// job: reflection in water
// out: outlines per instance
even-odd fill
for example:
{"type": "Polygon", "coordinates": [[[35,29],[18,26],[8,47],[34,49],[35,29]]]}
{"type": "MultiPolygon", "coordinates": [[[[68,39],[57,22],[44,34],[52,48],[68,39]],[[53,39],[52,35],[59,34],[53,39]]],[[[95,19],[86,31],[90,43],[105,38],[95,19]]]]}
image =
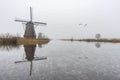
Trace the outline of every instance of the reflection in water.
{"type": "Polygon", "coordinates": [[[45,45],[43,44],[38,44],[38,47],[41,48],[45,47],[45,45]]]}
{"type": "Polygon", "coordinates": [[[36,49],[36,45],[24,45],[24,50],[26,54],[26,58],[28,61],[32,61],[34,58],[35,51],[36,49]]]}
{"type": "Polygon", "coordinates": [[[32,61],[34,58],[35,51],[36,47],[36,45],[24,45],[24,50],[26,54],[26,59],[31,62],[30,67],[30,76],[32,73],[32,61]]]}
{"type": "Polygon", "coordinates": [[[0,45],[0,50],[5,51],[9,51],[15,49],[15,48],[18,49],[20,48],[20,45],[14,45],[10,44],[12,45],[0,45]]]}
{"type": "MultiPolygon", "coordinates": [[[[25,45],[19,48],[21,49],[19,50],[11,52],[16,54],[10,54],[7,51],[5,55],[2,51],[0,54],[1,58],[0,59],[1,66],[0,67],[1,74],[0,72],[0,80],[120,80],[120,75],[119,77],[120,71],[120,67],[119,60],[120,62],[120,57],[118,56],[120,52],[119,47],[120,49],[120,45],[112,44],[103,44],[105,45],[101,48],[98,48],[98,50],[95,46],[95,42],[91,43],[81,42],[82,43],[75,42],[73,43],[69,42],[55,41],[57,42],[52,42],[47,46],[45,46],[45,49],[36,48],[39,46],[35,45],[29,45],[31,46],[25,45]],[[35,55],[40,55],[38,56],[45,55],[50,59],[42,62],[40,60],[39,62],[34,60],[36,59],[35,55]],[[19,54],[22,52],[23,54],[23,50],[25,50],[24,57],[25,60],[22,60],[22,54],[19,54]],[[20,60],[22,61],[18,61],[19,65],[12,63],[16,60],[20,60]],[[50,51],[53,54],[49,54],[50,51]],[[30,48],[32,51],[29,50],[30,48]],[[20,57],[17,59],[15,58],[20,57]],[[24,64],[21,63],[24,62],[24,64]]],[[[99,42],[100,44],[102,43],[100,42],[99,42]]]]}
{"type": "Polygon", "coordinates": [[[40,44],[37,45],[39,46],[37,47],[42,48],[42,45],[40,44]]]}
{"type": "Polygon", "coordinates": [[[98,48],[102,47],[101,46],[99,42],[98,42],[94,44],[96,45],[95,46],[98,48]]]}
{"type": "Polygon", "coordinates": [[[32,69],[33,65],[32,61],[44,60],[48,58],[46,57],[35,57],[35,55],[36,45],[24,45],[24,49],[26,57],[24,58],[27,60],[19,61],[14,62],[16,63],[29,62],[30,62],[30,77],[32,73],[32,69]]]}

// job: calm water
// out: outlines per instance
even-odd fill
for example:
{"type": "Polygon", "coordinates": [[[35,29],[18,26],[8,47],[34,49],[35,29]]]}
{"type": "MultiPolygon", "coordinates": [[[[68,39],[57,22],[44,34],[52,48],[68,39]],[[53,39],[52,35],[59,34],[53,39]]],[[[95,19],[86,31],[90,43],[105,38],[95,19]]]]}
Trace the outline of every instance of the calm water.
{"type": "Polygon", "coordinates": [[[28,46],[22,45],[18,47],[13,47],[15,48],[10,47],[4,48],[5,47],[0,47],[0,80],[120,80],[120,44],[104,43],[95,43],[77,42],[57,41],[52,41],[45,45],[34,45],[28,46]]]}

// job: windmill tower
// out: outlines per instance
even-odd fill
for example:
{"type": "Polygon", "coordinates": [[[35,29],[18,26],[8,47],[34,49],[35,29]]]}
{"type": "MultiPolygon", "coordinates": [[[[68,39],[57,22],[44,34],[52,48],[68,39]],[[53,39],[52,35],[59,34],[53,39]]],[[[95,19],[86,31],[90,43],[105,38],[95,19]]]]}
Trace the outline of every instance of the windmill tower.
{"type": "Polygon", "coordinates": [[[46,23],[40,22],[33,22],[32,9],[30,6],[30,20],[29,21],[17,19],[14,20],[17,22],[21,22],[25,24],[25,28],[24,37],[27,38],[36,38],[36,33],[34,27],[35,26],[42,25],[40,24],[44,25],[48,25],[46,23]]]}

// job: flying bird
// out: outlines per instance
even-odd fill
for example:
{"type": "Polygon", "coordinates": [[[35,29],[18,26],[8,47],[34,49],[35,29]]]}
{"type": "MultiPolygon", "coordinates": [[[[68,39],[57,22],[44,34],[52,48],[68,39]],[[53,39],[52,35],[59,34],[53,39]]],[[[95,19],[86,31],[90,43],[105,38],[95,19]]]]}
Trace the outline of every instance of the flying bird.
{"type": "Polygon", "coordinates": [[[79,24],[80,27],[82,24],[79,24]]]}
{"type": "Polygon", "coordinates": [[[80,26],[84,25],[82,26],[85,27],[88,25],[86,24],[83,25],[83,24],[79,24],[79,26],[80,26]]]}
{"type": "Polygon", "coordinates": [[[86,27],[88,25],[86,24],[83,26],[86,27]]]}

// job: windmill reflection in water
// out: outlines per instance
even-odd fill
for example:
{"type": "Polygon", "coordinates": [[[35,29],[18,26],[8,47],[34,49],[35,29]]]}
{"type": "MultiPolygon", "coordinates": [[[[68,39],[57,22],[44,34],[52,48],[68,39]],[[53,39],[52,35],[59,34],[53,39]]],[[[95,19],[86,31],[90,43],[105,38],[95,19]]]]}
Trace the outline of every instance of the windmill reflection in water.
{"type": "Polygon", "coordinates": [[[36,45],[24,45],[24,49],[25,53],[26,56],[24,60],[20,61],[15,61],[16,65],[17,63],[30,62],[30,77],[32,73],[33,64],[33,60],[34,61],[44,60],[48,58],[46,57],[35,57],[35,55],[36,45]]]}

